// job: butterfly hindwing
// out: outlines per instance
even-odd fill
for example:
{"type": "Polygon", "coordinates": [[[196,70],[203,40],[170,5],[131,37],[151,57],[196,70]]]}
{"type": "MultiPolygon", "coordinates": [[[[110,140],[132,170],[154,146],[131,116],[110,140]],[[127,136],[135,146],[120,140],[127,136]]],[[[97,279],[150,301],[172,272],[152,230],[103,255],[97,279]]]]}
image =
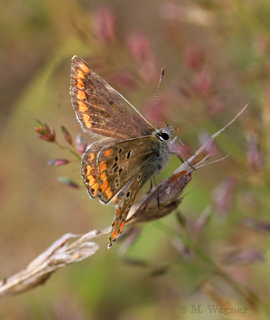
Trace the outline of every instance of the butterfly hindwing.
{"type": "Polygon", "coordinates": [[[100,187],[97,194],[101,201],[105,203],[109,202],[134,176],[138,170],[140,170],[145,163],[148,163],[148,169],[149,177],[155,173],[156,167],[151,165],[157,156],[157,150],[159,150],[159,139],[153,136],[144,137],[135,139],[131,139],[119,142],[110,147],[105,146],[100,152],[98,156],[99,175],[98,180],[100,187]]]}
{"type": "Polygon", "coordinates": [[[98,174],[99,175],[97,158],[98,160],[98,155],[103,147],[107,147],[108,148],[115,143],[115,140],[111,139],[105,139],[107,140],[103,140],[95,142],[88,147],[82,158],[82,165],[81,174],[83,178],[84,183],[88,191],[88,193],[91,198],[95,198],[98,194],[99,186],[98,174]]]}

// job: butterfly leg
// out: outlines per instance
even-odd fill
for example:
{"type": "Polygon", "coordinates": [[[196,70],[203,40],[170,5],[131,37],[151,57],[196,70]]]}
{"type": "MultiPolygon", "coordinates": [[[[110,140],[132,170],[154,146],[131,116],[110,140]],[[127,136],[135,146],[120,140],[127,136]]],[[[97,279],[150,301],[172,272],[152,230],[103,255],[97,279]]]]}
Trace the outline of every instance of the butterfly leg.
{"type": "MultiPolygon", "coordinates": [[[[170,150],[170,153],[177,156],[180,160],[182,163],[187,162],[188,165],[194,170],[196,170],[189,162],[184,156],[181,152],[182,151],[176,150],[170,150]],[[184,160],[180,157],[182,156],[185,160],[184,160]]],[[[187,151],[184,144],[183,143],[180,139],[181,138],[175,137],[172,142],[172,146],[174,142],[175,143],[176,140],[178,140],[184,148],[187,151]]]]}
{"type": "Polygon", "coordinates": [[[150,193],[153,187],[153,182],[151,178],[150,180],[150,188],[147,193],[148,195],[150,193]]]}

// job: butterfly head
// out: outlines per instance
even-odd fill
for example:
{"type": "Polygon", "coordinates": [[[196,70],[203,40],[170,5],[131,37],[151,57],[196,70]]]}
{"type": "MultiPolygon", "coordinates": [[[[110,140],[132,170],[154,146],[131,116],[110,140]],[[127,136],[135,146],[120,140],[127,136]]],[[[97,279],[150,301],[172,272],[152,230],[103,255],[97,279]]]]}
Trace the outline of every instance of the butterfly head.
{"type": "Polygon", "coordinates": [[[171,127],[173,126],[167,125],[167,128],[163,128],[156,130],[157,137],[162,141],[167,141],[171,140],[171,137],[172,139],[174,129],[171,127]]]}

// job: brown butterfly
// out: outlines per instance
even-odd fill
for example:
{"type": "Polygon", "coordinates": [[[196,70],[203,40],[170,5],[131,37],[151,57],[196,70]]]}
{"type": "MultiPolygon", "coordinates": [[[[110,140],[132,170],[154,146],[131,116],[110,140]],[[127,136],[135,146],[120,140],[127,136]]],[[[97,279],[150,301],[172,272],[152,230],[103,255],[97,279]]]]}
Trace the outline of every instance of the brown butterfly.
{"type": "Polygon", "coordinates": [[[167,163],[171,150],[173,129],[169,126],[165,128],[156,130],[129,102],[99,76],[91,70],[85,61],[74,55],[71,65],[70,93],[72,98],[72,104],[82,128],[89,132],[101,135],[106,138],[90,145],[83,156],[81,173],[91,199],[97,197],[104,203],[108,203],[121,191],[119,204],[112,223],[112,229],[109,239],[109,248],[122,231],[126,218],[138,192],[147,181],[158,173],[167,163]]]}

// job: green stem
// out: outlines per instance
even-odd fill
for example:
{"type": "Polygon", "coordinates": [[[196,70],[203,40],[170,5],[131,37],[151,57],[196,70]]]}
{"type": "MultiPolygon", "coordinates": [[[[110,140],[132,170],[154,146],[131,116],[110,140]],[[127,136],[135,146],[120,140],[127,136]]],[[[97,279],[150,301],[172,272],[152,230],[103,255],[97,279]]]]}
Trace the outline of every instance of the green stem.
{"type": "Polygon", "coordinates": [[[81,163],[81,158],[79,154],[72,150],[68,147],[66,146],[61,146],[56,140],[55,142],[56,144],[59,148],[68,150],[72,155],[74,155],[81,163]]]}

